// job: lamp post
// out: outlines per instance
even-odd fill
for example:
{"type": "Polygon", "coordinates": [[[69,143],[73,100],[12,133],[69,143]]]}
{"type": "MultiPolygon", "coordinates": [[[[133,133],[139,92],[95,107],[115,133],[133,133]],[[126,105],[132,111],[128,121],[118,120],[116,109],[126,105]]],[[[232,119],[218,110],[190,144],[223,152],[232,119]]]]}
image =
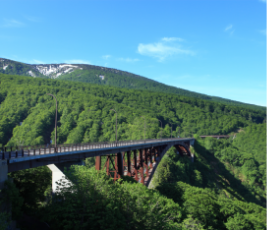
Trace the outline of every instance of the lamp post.
{"type": "Polygon", "coordinates": [[[143,118],[144,118],[144,140],[145,140],[146,126],[146,120],[144,116],[139,116],[143,118]]]}
{"type": "Polygon", "coordinates": [[[161,140],[162,138],[162,122],[159,120],[157,120],[161,122],[161,140]]]}
{"type": "Polygon", "coordinates": [[[112,110],[116,113],[116,147],[117,145],[117,112],[113,109],[109,109],[112,110]]]}
{"type": "Polygon", "coordinates": [[[55,152],[57,152],[57,101],[56,97],[52,94],[46,94],[51,96],[55,99],[56,103],[56,107],[55,122],[55,152]]]}

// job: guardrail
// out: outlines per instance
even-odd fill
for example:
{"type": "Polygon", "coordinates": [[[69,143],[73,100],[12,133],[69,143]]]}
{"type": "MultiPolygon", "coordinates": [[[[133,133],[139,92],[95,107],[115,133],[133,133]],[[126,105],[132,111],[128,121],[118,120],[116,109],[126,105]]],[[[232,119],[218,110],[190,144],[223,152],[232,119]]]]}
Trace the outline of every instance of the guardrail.
{"type": "Polygon", "coordinates": [[[106,148],[125,146],[129,145],[138,144],[157,142],[171,141],[185,139],[189,139],[187,138],[165,138],[161,139],[157,139],[135,140],[130,140],[114,142],[98,142],[92,143],[70,144],[60,144],[56,147],[53,145],[26,146],[14,147],[5,147],[0,151],[0,155],[1,159],[6,159],[22,157],[40,155],[44,155],[56,153],[60,153],[73,151],[86,150],[106,148]]]}

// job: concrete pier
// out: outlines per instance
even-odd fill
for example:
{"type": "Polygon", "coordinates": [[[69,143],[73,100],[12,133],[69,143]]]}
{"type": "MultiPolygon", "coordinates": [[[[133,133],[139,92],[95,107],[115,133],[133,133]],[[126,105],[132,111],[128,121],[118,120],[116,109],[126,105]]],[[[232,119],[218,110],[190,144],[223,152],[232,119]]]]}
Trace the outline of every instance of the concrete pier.
{"type": "Polygon", "coordinates": [[[0,160],[0,190],[3,189],[4,185],[4,183],[8,178],[8,168],[7,161],[6,159],[4,160],[0,160]]]}
{"type": "Polygon", "coordinates": [[[66,177],[64,173],[64,168],[70,169],[68,168],[72,165],[84,165],[84,162],[82,161],[72,161],[70,162],[66,162],[55,164],[51,164],[46,166],[52,171],[52,192],[55,193],[57,189],[58,186],[56,182],[59,182],[62,178],[62,182],[70,183],[72,184],[66,177]]]}
{"type": "Polygon", "coordinates": [[[57,189],[58,186],[56,182],[60,182],[58,181],[62,180],[62,182],[71,183],[70,181],[65,178],[65,175],[55,164],[51,164],[46,166],[52,171],[52,192],[55,193],[57,189]]]}

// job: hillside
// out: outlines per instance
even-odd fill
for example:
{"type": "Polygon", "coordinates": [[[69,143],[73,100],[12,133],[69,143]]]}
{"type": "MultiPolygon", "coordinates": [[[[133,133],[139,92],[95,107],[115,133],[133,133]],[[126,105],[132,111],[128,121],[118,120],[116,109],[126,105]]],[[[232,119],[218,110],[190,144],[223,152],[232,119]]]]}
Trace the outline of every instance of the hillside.
{"type": "Polygon", "coordinates": [[[210,96],[175,87],[169,86],[147,78],[134,74],[128,72],[115,69],[91,65],[79,64],[44,64],[34,65],[26,64],[6,59],[0,58],[0,73],[46,78],[61,80],[76,81],[104,85],[113,86],[121,88],[149,90],[149,91],[169,93],[184,96],[222,103],[228,105],[240,106],[244,108],[248,108],[262,110],[266,110],[266,107],[258,106],[239,102],[214,96],[210,96]]]}
{"type": "Polygon", "coordinates": [[[54,139],[55,100],[46,93],[53,93],[58,99],[58,143],[82,143],[115,140],[116,114],[109,109],[115,109],[118,114],[118,140],[133,140],[145,138],[161,138],[161,126],[158,120],[162,121],[162,137],[178,136],[183,137],[194,136],[197,142],[191,149],[195,156],[193,165],[187,158],[179,156],[173,148],[166,154],[157,169],[153,182],[155,189],[148,189],[140,184],[134,183],[127,177],[117,183],[110,181],[104,172],[97,173],[94,169],[94,158],[86,158],[86,167],[74,167],[69,177],[76,181],[75,189],[66,188],[56,196],[50,198],[51,182],[51,172],[45,167],[23,170],[8,174],[13,178],[15,186],[10,183],[7,191],[12,191],[11,201],[13,198],[12,217],[18,219],[23,212],[45,221],[53,229],[160,229],[216,229],[226,230],[247,229],[257,230],[266,228],[266,202],[265,195],[266,112],[242,107],[222,104],[206,100],[178,95],[132,89],[124,89],[111,86],[64,81],[3,74],[0,73],[0,145],[7,146],[45,145],[54,139]],[[228,134],[232,135],[230,139],[218,139],[207,138],[202,140],[199,135],[228,134]]]}
{"type": "Polygon", "coordinates": [[[265,122],[266,111],[245,109],[235,106],[227,106],[214,102],[171,94],[158,93],[147,91],[126,89],[88,84],[76,83],[65,81],[56,81],[48,79],[25,77],[0,74],[0,100],[1,104],[0,113],[1,117],[0,124],[1,131],[0,136],[0,144],[19,145],[23,141],[24,145],[37,145],[49,142],[53,130],[54,108],[54,101],[46,93],[54,93],[58,99],[59,143],[74,143],[115,139],[112,122],[113,116],[109,109],[115,108],[119,116],[118,139],[139,139],[143,137],[143,128],[137,129],[144,124],[140,117],[145,114],[148,130],[145,138],[153,138],[158,137],[160,129],[158,119],[162,120],[165,135],[170,136],[170,128],[172,123],[173,136],[188,136],[194,134],[204,135],[217,134],[228,134],[235,131],[241,127],[245,127],[253,123],[260,123],[265,122]],[[104,124],[101,128],[100,121],[104,124]],[[23,125],[18,126],[22,121],[23,125]],[[44,126],[46,129],[43,133],[44,126]]]}

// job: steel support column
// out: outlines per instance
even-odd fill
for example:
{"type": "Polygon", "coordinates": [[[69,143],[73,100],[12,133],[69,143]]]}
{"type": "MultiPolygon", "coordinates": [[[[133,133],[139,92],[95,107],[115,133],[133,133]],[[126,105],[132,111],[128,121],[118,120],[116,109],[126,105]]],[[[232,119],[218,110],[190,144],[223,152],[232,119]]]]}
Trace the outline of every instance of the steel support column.
{"type": "Polygon", "coordinates": [[[96,156],[95,163],[95,169],[97,170],[101,170],[101,156],[96,156]]]}
{"type": "Polygon", "coordinates": [[[119,174],[118,178],[120,178],[123,174],[124,171],[123,166],[123,157],[122,152],[121,154],[120,152],[116,154],[117,160],[118,176],[119,174]]]}
{"type": "Polygon", "coordinates": [[[134,162],[134,174],[135,178],[134,178],[138,183],[138,164],[137,155],[137,151],[135,150],[133,150],[134,156],[134,160],[133,158],[134,162]]]}
{"type": "Polygon", "coordinates": [[[110,156],[107,156],[106,163],[106,172],[109,177],[110,175],[109,166],[110,160],[110,156]]]}
{"type": "Polygon", "coordinates": [[[119,178],[118,171],[118,163],[117,154],[115,154],[115,163],[114,161],[115,165],[114,177],[114,181],[115,181],[119,178]]]}
{"type": "Polygon", "coordinates": [[[144,165],[146,169],[146,176],[148,176],[148,150],[150,149],[143,149],[144,156],[144,160],[145,164],[144,165]]]}
{"type": "Polygon", "coordinates": [[[131,151],[127,151],[127,174],[128,176],[132,176],[131,165],[131,151]]]}
{"type": "Polygon", "coordinates": [[[154,148],[151,148],[150,151],[150,166],[152,169],[153,165],[153,158],[154,148]]]}
{"type": "Polygon", "coordinates": [[[143,161],[143,150],[141,150],[143,149],[139,150],[139,155],[140,153],[139,157],[140,169],[141,179],[141,183],[144,184],[144,176],[143,161]]]}

